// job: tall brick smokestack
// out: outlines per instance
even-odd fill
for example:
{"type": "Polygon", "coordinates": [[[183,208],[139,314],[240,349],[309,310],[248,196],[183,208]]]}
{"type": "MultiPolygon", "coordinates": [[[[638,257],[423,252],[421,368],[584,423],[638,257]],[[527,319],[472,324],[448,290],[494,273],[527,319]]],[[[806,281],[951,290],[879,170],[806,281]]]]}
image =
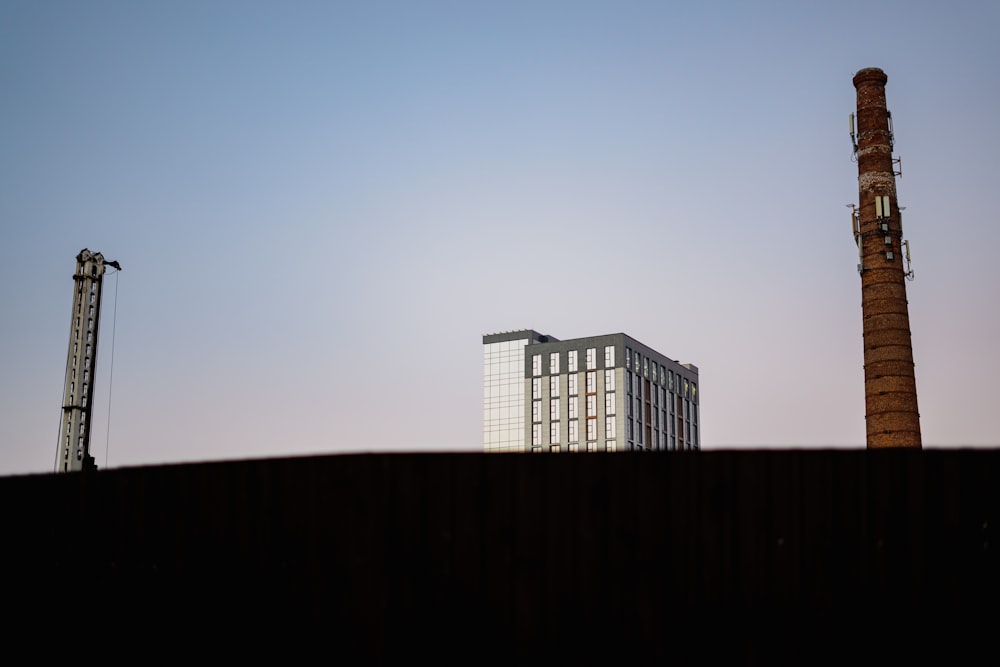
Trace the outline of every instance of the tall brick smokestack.
{"type": "MultiPolygon", "coordinates": [[[[857,94],[857,137],[855,145],[858,168],[859,204],[851,218],[859,251],[859,267],[862,289],[863,335],[867,448],[922,448],[905,279],[913,275],[904,266],[904,252],[908,263],[908,246],[904,249],[895,180],[891,118],[886,106],[885,87],[887,75],[879,68],[864,68],[852,78],[857,94]]],[[[854,117],[851,121],[852,141],[854,136],[854,117]]]]}

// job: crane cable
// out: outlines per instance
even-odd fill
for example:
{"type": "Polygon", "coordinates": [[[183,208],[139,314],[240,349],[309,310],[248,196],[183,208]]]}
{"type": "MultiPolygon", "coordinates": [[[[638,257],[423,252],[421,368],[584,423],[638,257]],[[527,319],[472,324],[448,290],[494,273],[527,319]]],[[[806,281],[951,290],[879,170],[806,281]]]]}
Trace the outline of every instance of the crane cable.
{"type": "Polygon", "coordinates": [[[108,400],[108,407],[106,431],[106,441],[104,467],[107,468],[110,433],[111,409],[111,398],[113,378],[115,339],[117,312],[118,288],[118,275],[121,271],[120,268],[116,268],[115,275],[115,295],[113,311],[111,357],[109,369],[108,400]]]}

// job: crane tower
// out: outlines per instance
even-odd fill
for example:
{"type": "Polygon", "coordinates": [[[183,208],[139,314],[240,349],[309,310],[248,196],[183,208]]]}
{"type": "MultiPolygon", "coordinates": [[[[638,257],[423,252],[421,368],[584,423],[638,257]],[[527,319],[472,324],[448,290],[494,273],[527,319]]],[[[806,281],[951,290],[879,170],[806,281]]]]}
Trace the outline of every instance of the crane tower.
{"type": "Polygon", "coordinates": [[[886,106],[885,87],[887,75],[879,68],[866,68],[858,71],[853,78],[857,100],[857,135],[854,114],[850,115],[850,131],[858,168],[859,201],[852,206],[852,228],[859,253],[858,268],[861,277],[863,322],[863,343],[866,413],[867,448],[922,448],[905,279],[911,279],[909,242],[903,239],[901,209],[898,205],[895,176],[901,175],[900,161],[892,156],[893,144],[892,118],[886,106]]]}
{"type": "Polygon", "coordinates": [[[64,392],[56,472],[68,472],[97,469],[94,459],[90,454],[92,399],[97,356],[103,277],[107,266],[120,270],[118,262],[105,260],[102,254],[85,248],[77,255],[68,352],[64,385],[64,392]]]}

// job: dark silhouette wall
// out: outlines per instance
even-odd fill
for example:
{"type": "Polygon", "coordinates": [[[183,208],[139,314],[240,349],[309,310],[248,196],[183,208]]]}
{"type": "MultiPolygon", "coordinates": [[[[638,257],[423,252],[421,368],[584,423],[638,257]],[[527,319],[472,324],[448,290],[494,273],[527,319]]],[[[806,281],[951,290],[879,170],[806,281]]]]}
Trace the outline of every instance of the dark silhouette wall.
{"type": "Polygon", "coordinates": [[[160,466],[0,478],[4,515],[5,606],[25,625],[36,624],[69,643],[139,644],[145,653],[207,640],[230,656],[280,644],[286,653],[317,648],[355,663],[421,661],[504,664],[726,661],[737,664],[857,664],[859,657],[926,658],[931,650],[963,651],[991,646],[997,600],[1000,452],[989,450],[887,450],[678,452],[595,454],[366,454],[160,466]],[[989,621],[990,631],[979,635],[978,621],[989,621]]]}

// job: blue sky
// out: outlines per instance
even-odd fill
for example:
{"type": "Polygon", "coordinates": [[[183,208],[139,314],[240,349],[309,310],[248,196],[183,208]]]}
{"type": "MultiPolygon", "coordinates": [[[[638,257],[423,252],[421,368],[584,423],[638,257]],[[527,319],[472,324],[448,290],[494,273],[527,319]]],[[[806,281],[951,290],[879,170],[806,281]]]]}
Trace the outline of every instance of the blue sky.
{"type": "Polygon", "coordinates": [[[563,339],[622,332],[700,371],[703,449],[865,447],[860,290],[848,205],[857,200],[857,165],[852,160],[847,118],[856,106],[852,75],[866,66],[883,68],[903,176],[896,181],[916,278],[907,284],[923,442],[926,447],[992,447],[1000,444],[1000,300],[997,157],[1000,152],[1000,5],[992,2],[443,2],[74,2],[5,0],[0,6],[0,216],[7,278],[0,287],[0,333],[6,360],[0,376],[1,474],[49,472],[56,452],[75,257],[85,247],[122,263],[106,282],[91,446],[101,468],[322,453],[404,451],[482,451],[482,334],[528,327],[563,339]]]}

